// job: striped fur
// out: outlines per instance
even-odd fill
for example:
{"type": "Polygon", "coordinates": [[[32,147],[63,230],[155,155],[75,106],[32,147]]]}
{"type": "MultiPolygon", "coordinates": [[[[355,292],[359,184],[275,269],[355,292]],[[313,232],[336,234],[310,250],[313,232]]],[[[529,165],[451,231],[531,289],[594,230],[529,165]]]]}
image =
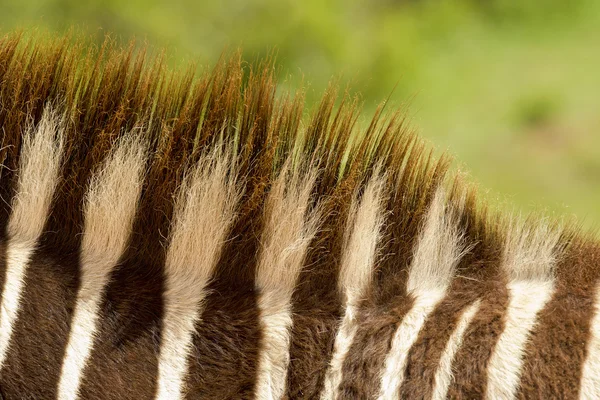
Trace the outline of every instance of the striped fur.
{"type": "Polygon", "coordinates": [[[238,195],[235,183],[228,173],[232,168],[231,155],[218,151],[203,158],[188,175],[179,191],[175,212],[175,221],[165,263],[166,285],[164,296],[165,311],[159,360],[157,399],[181,399],[185,393],[184,383],[195,324],[200,322],[203,301],[206,295],[206,287],[211,277],[233,218],[238,195]]]}
{"type": "Polygon", "coordinates": [[[7,228],[8,242],[6,248],[6,276],[0,306],[0,369],[5,359],[13,331],[13,326],[17,318],[21,304],[24,279],[27,272],[27,266],[40,238],[47,216],[58,178],[63,147],[63,139],[60,123],[54,113],[46,108],[36,130],[28,129],[23,138],[22,152],[20,161],[17,188],[7,228]]]}
{"type": "Polygon", "coordinates": [[[346,231],[346,236],[339,280],[340,292],[343,293],[345,309],[343,318],[335,340],[334,350],[326,376],[323,390],[321,394],[321,399],[333,399],[337,397],[338,388],[342,378],[342,368],[345,357],[356,334],[357,326],[356,313],[361,301],[365,296],[372,279],[378,242],[381,238],[381,226],[383,222],[382,208],[383,182],[377,171],[367,186],[360,202],[356,195],[351,204],[349,221],[346,231]]]}
{"type": "Polygon", "coordinates": [[[275,181],[266,201],[265,208],[265,224],[257,269],[256,286],[258,293],[258,307],[260,311],[260,324],[263,334],[263,348],[258,361],[256,397],[267,399],[280,399],[286,390],[286,374],[289,362],[290,331],[292,322],[290,304],[293,291],[306,255],[307,248],[316,231],[318,213],[313,211],[309,215],[309,202],[316,175],[315,171],[308,171],[302,174],[298,169],[292,170],[288,163],[275,181]]]}
{"type": "Polygon", "coordinates": [[[58,399],[77,399],[80,379],[91,350],[96,332],[96,323],[100,301],[111,272],[118,262],[128,241],[139,198],[145,163],[144,147],[137,139],[130,136],[124,138],[102,168],[91,180],[85,205],[85,223],[81,248],[81,284],[77,296],[68,343],[63,361],[58,393],[58,399]]]}
{"type": "Polygon", "coordinates": [[[419,237],[410,269],[407,285],[407,292],[414,297],[414,303],[411,309],[404,317],[392,339],[391,348],[386,359],[381,381],[379,400],[398,399],[406,367],[408,353],[428,316],[445,295],[456,267],[465,250],[462,237],[456,224],[446,210],[443,191],[438,191],[433,200],[421,233],[419,237]]]}
{"type": "Polygon", "coordinates": [[[550,299],[554,290],[554,284],[552,271],[555,263],[559,232],[552,232],[543,226],[530,232],[520,227],[510,229],[504,251],[503,267],[508,277],[509,304],[506,311],[504,331],[499,338],[489,363],[487,392],[485,396],[489,399],[506,398],[514,398],[519,384],[525,344],[531,331],[535,325],[537,315],[550,299]]]}
{"type": "Polygon", "coordinates": [[[329,90],[314,111],[304,112],[302,93],[288,97],[277,92],[270,61],[247,67],[236,56],[200,76],[166,72],[161,60],[147,60],[144,52],[118,49],[108,41],[99,51],[65,40],[23,43],[17,34],[0,38],[0,224],[0,394],[3,398],[70,399],[232,399],[569,398],[591,399],[600,396],[600,248],[595,240],[571,227],[534,217],[522,221],[488,209],[462,177],[449,178],[447,158],[435,160],[397,112],[384,117],[380,109],[364,130],[358,122],[358,102],[346,97],[338,104],[334,88],[329,90]]]}
{"type": "Polygon", "coordinates": [[[435,375],[435,386],[432,398],[436,400],[441,399],[446,399],[448,388],[451,382],[453,376],[452,371],[452,363],[456,353],[462,342],[466,330],[474,316],[479,310],[481,304],[480,300],[477,300],[466,309],[461,316],[459,323],[449,339],[443,354],[440,359],[438,368],[435,375]]]}

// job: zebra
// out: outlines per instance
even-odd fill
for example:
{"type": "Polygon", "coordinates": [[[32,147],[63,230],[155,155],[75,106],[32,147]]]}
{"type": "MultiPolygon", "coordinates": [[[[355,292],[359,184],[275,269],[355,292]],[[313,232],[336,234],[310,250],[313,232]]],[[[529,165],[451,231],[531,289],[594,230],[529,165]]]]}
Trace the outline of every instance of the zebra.
{"type": "Polygon", "coordinates": [[[248,66],[238,54],[222,58],[212,70],[172,72],[161,57],[152,57],[132,46],[123,48],[109,40],[98,48],[71,36],[40,40],[11,32],[0,40],[0,199],[0,398],[9,399],[433,399],[600,398],[600,247],[594,237],[574,224],[537,216],[523,218],[491,209],[464,176],[451,171],[448,156],[435,157],[402,112],[379,107],[370,123],[361,128],[359,100],[330,86],[313,111],[304,111],[304,93],[279,93],[272,58],[248,66]]]}

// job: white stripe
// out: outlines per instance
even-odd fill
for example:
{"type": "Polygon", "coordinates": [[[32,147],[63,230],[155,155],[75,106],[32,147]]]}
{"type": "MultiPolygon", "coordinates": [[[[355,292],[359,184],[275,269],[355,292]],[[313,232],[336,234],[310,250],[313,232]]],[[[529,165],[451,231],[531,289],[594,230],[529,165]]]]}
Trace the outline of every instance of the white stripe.
{"type": "Polygon", "coordinates": [[[386,358],[381,382],[379,400],[391,400],[398,399],[400,388],[403,382],[408,354],[428,316],[445,295],[454,273],[455,268],[465,251],[463,238],[456,223],[452,218],[450,213],[446,211],[444,193],[439,189],[433,200],[424,225],[417,241],[407,283],[407,292],[414,297],[414,304],[411,310],[407,313],[392,339],[391,349],[386,358]]]}
{"type": "Polygon", "coordinates": [[[351,346],[354,341],[354,338],[358,329],[357,318],[357,309],[351,305],[347,305],[343,319],[335,339],[334,350],[326,376],[323,390],[320,397],[322,400],[337,399],[339,394],[338,388],[342,381],[343,377],[342,369],[344,361],[351,346]]]}
{"type": "Polygon", "coordinates": [[[587,348],[587,356],[583,366],[580,391],[580,399],[585,400],[595,400],[600,399],[600,285],[598,285],[596,291],[594,309],[594,314],[590,328],[590,337],[587,348]]]}
{"type": "MultiPolygon", "coordinates": [[[[90,281],[87,277],[82,283],[77,299],[73,317],[72,327],[69,335],[69,339],[62,365],[58,391],[58,399],[63,400],[78,398],[79,387],[84,368],[91,352],[97,327],[98,311],[99,305],[102,298],[102,290],[108,281],[108,277],[98,277],[95,281],[90,281]]],[[[101,263],[95,265],[91,263],[86,263],[84,267],[82,263],[82,273],[84,268],[105,268],[107,264],[101,263]]]]}
{"type": "Polygon", "coordinates": [[[510,399],[514,398],[519,385],[524,354],[524,347],[531,331],[534,327],[537,315],[551,297],[553,290],[552,281],[540,282],[529,282],[523,281],[508,284],[510,301],[506,313],[505,328],[498,341],[489,363],[488,372],[488,382],[486,394],[486,399],[510,399]]]}
{"type": "Polygon", "coordinates": [[[92,178],[84,207],[84,229],[81,250],[81,286],[78,293],[72,320],[71,329],[62,366],[58,389],[58,400],[71,400],[77,398],[81,379],[87,362],[92,350],[97,329],[98,313],[104,289],[108,282],[111,273],[125,249],[132,227],[142,185],[145,159],[144,149],[141,143],[127,135],[117,146],[115,150],[107,159],[102,169],[92,178]]]}
{"type": "Polygon", "coordinates": [[[159,363],[159,371],[158,388],[156,399],[173,399],[175,400],[183,398],[185,392],[184,383],[184,379],[188,369],[188,356],[192,346],[195,325],[199,318],[200,312],[199,308],[201,300],[206,296],[205,291],[200,288],[197,295],[190,300],[200,300],[195,305],[187,304],[178,308],[173,299],[169,301],[169,306],[165,308],[166,312],[163,322],[164,329],[162,333],[159,363]]]}
{"type": "Polygon", "coordinates": [[[256,288],[259,296],[258,303],[260,314],[260,324],[263,334],[262,346],[260,350],[257,371],[256,398],[261,400],[266,399],[280,399],[284,394],[285,390],[287,369],[289,362],[290,328],[292,323],[291,306],[291,297],[304,261],[308,246],[317,229],[317,213],[308,211],[312,189],[316,176],[315,170],[303,172],[297,169],[291,169],[288,162],[273,185],[267,198],[265,206],[265,227],[261,237],[261,246],[256,277],[256,288]]]}
{"type": "Polygon", "coordinates": [[[480,308],[481,301],[477,300],[466,308],[462,314],[457,326],[451,336],[441,357],[439,365],[434,378],[434,388],[432,400],[442,400],[446,398],[449,387],[453,379],[452,366],[454,358],[462,343],[465,332],[474,317],[480,308]]]}
{"type": "Polygon", "coordinates": [[[278,294],[271,295],[271,299],[267,299],[267,295],[263,294],[259,296],[260,324],[263,334],[262,347],[259,356],[255,399],[260,400],[273,400],[282,398],[286,388],[287,367],[289,363],[290,329],[292,322],[291,308],[289,304],[282,305],[280,299],[274,299],[278,294]]]}
{"type": "Polygon", "coordinates": [[[202,303],[206,295],[206,286],[218,261],[226,236],[234,216],[234,209],[239,195],[234,183],[235,173],[232,169],[232,156],[218,149],[211,154],[201,159],[198,163],[188,174],[178,194],[174,212],[174,221],[165,264],[165,272],[164,315],[159,358],[157,399],[174,400],[182,398],[185,393],[184,381],[188,368],[188,357],[192,347],[194,330],[201,316],[202,303]]]}
{"type": "Polygon", "coordinates": [[[2,300],[0,304],[0,370],[4,364],[12,335],[14,323],[17,319],[29,260],[37,244],[47,218],[57,182],[60,169],[63,145],[62,133],[56,116],[46,108],[35,133],[30,130],[24,135],[19,164],[18,181],[7,228],[8,238],[5,282],[2,291],[2,300]]]}
{"type": "Polygon", "coordinates": [[[379,169],[377,168],[372,179],[365,189],[359,205],[356,194],[350,206],[348,227],[342,255],[341,268],[338,286],[344,298],[345,306],[345,312],[335,339],[333,355],[326,373],[324,385],[321,395],[322,400],[336,399],[338,395],[338,388],[343,378],[342,369],[344,361],[356,334],[358,328],[357,311],[359,305],[371,283],[376,256],[377,245],[381,235],[381,227],[383,223],[382,202],[382,192],[385,182],[384,178],[379,176],[379,169]]]}
{"type": "Polygon", "coordinates": [[[503,256],[502,267],[508,278],[509,303],[506,312],[505,327],[496,344],[488,365],[488,379],[486,393],[486,399],[513,399],[519,387],[524,354],[524,348],[531,332],[535,325],[537,315],[550,299],[554,291],[553,269],[557,255],[560,231],[543,225],[527,229],[522,223],[509,228],[503,256]]]}
{"type": "Polygon", "coordinates": [[[2,300],[0,312],[0,369],[5,359],[12,334],[13,326],[16,320],[20,304],[20,299],[23,289],[27,265],[35,246],[31,244],[9,242],[7,250],[7,267],[5,279],[5,283],[2,294],[2,300]]]}

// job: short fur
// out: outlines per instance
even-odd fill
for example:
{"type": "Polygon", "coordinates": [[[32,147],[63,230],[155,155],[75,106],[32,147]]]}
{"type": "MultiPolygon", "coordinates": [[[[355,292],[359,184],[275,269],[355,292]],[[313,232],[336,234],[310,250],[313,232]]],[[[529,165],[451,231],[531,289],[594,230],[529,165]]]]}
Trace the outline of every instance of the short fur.
{"type": "Polygon", "coordinates": [[[434,385],[432,399],[437,400],[442,400],[446,398],[449,386],[453,378],[452,366],[456,352],[461,346],[465,332],[472,320],[474,316],[479,310],[481,303],[479,299],[467,307],[464,311],[454,331],[448,341],[443,353],[440,358],[439,364],[436,371],[434,379],[434,385]]]}
{"type": "Polygon", "coordinates": [[[152,59],[133,45],[123,50],[109,40],[96,49],[73,37],[45,40],[12,33],[0,39],[0,276],[2,311],[0,318],[0,397],[119,399],[146,398],[216,399],[315,398],[478,398],[500,396],[511,398],[594,396],[597,382],[598,297],[600,245],[574,228],[535,218],[519,221],[489,210],[462,177],[448,178],[448,158],[436,160],[408,126],[400,111],[386,114],[383,105],[364,129],[359,123],[359,102],[330,88],[314,110],[305,111],[302,92],[292,95],[277,93],[272,59],[250,67],[235,56],[202,73],[168,71],[162,58],[152,59]]]}
{"type": "Polygon", "coordinates": [[[589,341],[587,350],[588,354],[581,376],[582,382],[581,380],[582,391],[581,395],[582,399],[592,399],[600,397],[600,376],[595,372],[598,370],[600,362],[600,289],[597,289],[594,314],[591,326],[591,337],[589,341]]]}

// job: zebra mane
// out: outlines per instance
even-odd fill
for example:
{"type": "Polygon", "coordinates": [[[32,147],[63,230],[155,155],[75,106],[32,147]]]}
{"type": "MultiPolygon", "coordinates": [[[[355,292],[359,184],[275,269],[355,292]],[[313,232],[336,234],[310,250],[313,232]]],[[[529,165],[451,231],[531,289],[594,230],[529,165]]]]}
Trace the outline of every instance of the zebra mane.
{"type": "MultiPolygon", "coordinates": [[[[391,347],[406,345],[392,340],[399,316],[408,315],[412,307],[433,307],[447,290],[457,296],[443,304],[452,316],[469,301],[492,296],[492,288],[507,297],[506,281],[549,281],[556,277],[587,288],[600,272],[577,261],[580,253],[596,247],[577,228],[535,217],[521,221],[490,209],[461,175],[449,173],[449,157],[435,158],[427,145],[415,134],[401,110],[390,112],[382,104],[365,128],[359,123],[360,101],[330,86],[314,110],[305,112],[303,92],[279,94],[271,57],[252,66],[243,62],[239,54],[221,59],[213,69],[197,75],[192,68],[181,73],[168,70],[164,57],[153,58],[131,45],[125,49],[107,39],[99,49],[71,36],[54,39],[29,38],[17,33],[0,38],[0,126],[3,130],[0,151],[0,243],[20,235],[33,242],[40,256],[59,260],[61,268],[72,269],[64,292],[75,293],[88,272],[100,276],[106,288],[106,305],[118,304],[115,314],[134,317],[113,323],[132,335],[149,326],[162,326],[168,339],[169,316],[178,315],[162,297],[192,302],[207,305],[195,335],[212,339],[198,345],[198,362],[190,366],[189,377],[202,376],[202,382],[187,381],[188,388],[200,387],[208,393],[224,393],[228,385],[253,388],[254,376],[238,376],[270,361],[260,361],[271,331],[256,325],[280,322],[258,318],[290,307],[291,349],[284,365],[272,365],[270,371],[282,368],[287,387],[291,399],[302,393],[318,393],[326,380],[341,386],[341,361],[325,374],[336,335],[320,336],[323,332],[335,332],[344,313],[359,309],[367,330],[356,332],[353,352],[344,353],[346,365],[361,365],[363,358],[382,365],[391,347]],[[28,180],[28,170],[44,173],[45,181],[28,180]],[[110,269],[85,269],[107,258],[110,269]],[[295,363],[286,376],[288,356],[295,363]],[[216,351],[213,342],[229,349],[216,351]]],[[[375,381],[378,369],[366,366],[345,370],[344,383],[375,381]]],[[[387,390],[399,390],[394,371],[404,361],[388,358],[383,379],[387,390]]],[[[47,370],[76,367],[78,354],[70,355],[47,370]]],[[[181,363],[173,364],[163,382],[181,380],[181,363]]],[[[413,379],[401,389],[419,398],[419,379],[413,379]]],[[[131,383],[131,398],[143,398],[143,380],[131,383]]],[[[160,349],[166,365],[177,358],[177,349],[160,349]]],[[[136,357],[156,366],[151,350],[139,350],[136,357]]],[[[78,387],[61,381],[59,391],[77,393],[78,387]]],[[[173,329],[197,322],[183,315],[173,329]]],[[[377,389],[364,384],[359,391],[375,397],[377,389]]],[[[111,370],[109,363],[96,362],[93,368],[111,370]]],[[[170,388],[158,385],[168,399],[170,388]]],[[[66,343],[70,328],[60,332],[66,343]]],[[[268,350],[273,355],[286,344],[268,350]]],[[[66,296],[74,307],[76,296],[66,296]]],[[[96,384],[91,377],[85,387],[96,384]]]]}
{"type": "MultiPolygon", "coordinates": [[[[0,121],[3,133],[3,145],[0,150],[2,191],[1,220],[7,222],[15,186],[14,172],[18,169],[24,134],[38,126],[46,113],[51,115],[64,140],[63,173],[47,226],[61,229],[60,245],[76,249],[79,243],[70,243],[81,230],[84,193],[89,179],[123,136],[137,136],[147,151],[147,176],[141,198],[141,209],[161,209],[160,213],[138,212],[140,229],[159,231],[168,237],[177,188],[181,186],[190,167],[221,146],[235,157],[235,168],[243,198],[239,212],[249,218],[242,225],[250,224],[274,181],[287,164],[306,172],[310,169],[318,171],[311,199],[328,198],[320,211],[328,219],[348,208],[355,192],[360,193],[375,171],[384,175],[388,209],[398,232],[407,237],[414,236],[438,186],[445,185],[450,205],[463,201],[464,223],[485,243],[498,242],[502,230],[499,218],[489,220],[485,204],[478,204],[474,188],[458,177],[446,184],[449,157],[434,158],[431,150],[412,130],[401,110],[385,113],[383,102],[365,128],[359,126],[360,102],[346,93],[339,99],[337,88],[331,86],[313,111],[304,111],[304,93],[276,95],[275,64],[270,58],[251,66],[244,63],[239,54],[221,59],[213,69],[196,76],[193,67],[184,72],[174,72],[165,67],[164,57],[149,58],[145,50],[136,51],[134,44],[124,49],[107,38],[99,49],[85,44],[85,40],[70,36],[47,40],[24,38],[22,34],[8,34],[0,40],[0,121]]],[[[394,253],[411,253],[411,246],[394,253]]],[[[239,254],[240,259],[251,258],[252,254],[239,254]]]]}

